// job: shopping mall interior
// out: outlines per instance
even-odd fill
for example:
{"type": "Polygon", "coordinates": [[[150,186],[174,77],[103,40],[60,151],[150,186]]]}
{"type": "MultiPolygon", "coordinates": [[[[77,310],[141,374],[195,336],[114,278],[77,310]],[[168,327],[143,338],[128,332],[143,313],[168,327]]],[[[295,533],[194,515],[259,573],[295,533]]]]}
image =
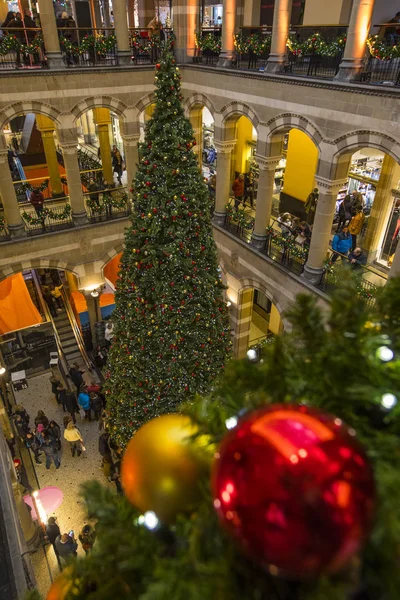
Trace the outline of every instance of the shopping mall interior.
{"type": "Polygon", "coordinates": [[[234,355],[239,358],[291,328],[284,314],[298,293],[312,294],[323,307],[337,283],[341,267],[349,262],[348,252],[357,252],[352,265],[358,272],[360,298],[372,305],[378,290],[400,272],[400,130],[399,121],[400,43],[399,4],[393,0],[271,1],[268,5],[256,0],[111,0],[56,1],[46,0],[16,0],[0,3],[0,248],[0,503],[1,553],[8,557],[0,566],[5,598],[21,598],[24,590],[36,586],[43,595],[59,571],[55,555],[40,533],[45,519],[55,513],[64,530],[81,528],[86,519],[78,495],[78,485],[90,475],[115,489],[99,467],[97,422],[82,422],[88,455],[77,470],[72,457],[66,456],[60,472],[35,464],[17,429],[16,408],[22,404],[34,422],[38,409],[61,425],[64,412],[54,380],[69,390],[68,372],[75,363],[86,384],[101,387],[108,349],[107,322],[112,322],[121,253],[134,202],[131,186],[140,158],[139,147],[154,109],[154,68],[165,44],[173,39],[173,50],[182,74],[183,104],[198,143],[193,148],[213,205],[212,224],[230,318],[234,355]],[[350,245],[345,252],[336,245],[348,226],[350,245]]]}

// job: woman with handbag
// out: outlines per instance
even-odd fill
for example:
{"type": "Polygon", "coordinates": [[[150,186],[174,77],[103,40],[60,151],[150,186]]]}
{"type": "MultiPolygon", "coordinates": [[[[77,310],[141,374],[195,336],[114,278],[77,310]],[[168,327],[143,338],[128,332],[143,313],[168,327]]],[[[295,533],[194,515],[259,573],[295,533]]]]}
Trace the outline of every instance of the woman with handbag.
{"type": "Polygon", "coordinates": [[[76,451],[78,458],[85,449],[83,442],[82,436],[79,430],[71,420],[67,425],[67,427],[64,432],[64,437],[70,444],[72,456],[73,458],[75,455],[76,451]]]}

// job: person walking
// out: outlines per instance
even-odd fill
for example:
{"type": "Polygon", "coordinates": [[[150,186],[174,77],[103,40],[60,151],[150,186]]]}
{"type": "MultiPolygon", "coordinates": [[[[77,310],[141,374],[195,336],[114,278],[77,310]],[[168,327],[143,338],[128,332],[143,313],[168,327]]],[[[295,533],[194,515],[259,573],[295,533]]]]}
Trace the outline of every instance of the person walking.
{"type": "Polygon", "coordinates": [[[78,366],[75,363],[70,367],[69,372],[69,376],[76,387],[77,391],[77,395],[79,392],[84,382],[82,375],[82,373],[78,366]]]}
{"type": "Polygon", "coordinates": [[[99,420],[103,406],[101,397],[95,392],[90,392],[89,396],[90,398],[90,406],[94,413],[94,417],[96,421],[100,421],[99,420]]]}
{"type": "Polygon", "coordinates": [[[339,213],[339,219],[337,228],[337,232],[338,232],[350,222],[351,218],[351,198],[349,194],[347,194],[344,199],[339,206],[338,215],[339,213]]]}
{"type": "Polygon", "coordinates": [[[57,404],[60,404],[59,391],[60,380],[57,378],[52,374],[49,379],[49,380],[51,384],[51,390],[54,395],[55,399],[57,402],[57,404]]]}
{"type": "Polygon", "coordinates": [[[60,451],[61,449],[61,430],[58,424],[53,420],[51,420],[47,429],[47,433],[50,439],[56,442],[58,450],[60,451]]]}
{"type": "Polygon", "coordinates": [[[56,517],[49,517],[47,522],[46,529],[46,534],[48,541],[52,544],[57,560],[59,567],[61,566],[60,560],[56,545],[55,543],[57,538],[61,535],[60,529],[56,522],[56,517]]]}
{"type": "Polygon", "coordinates": [[[43,298],[45,301],[49,309],[52,316],[53,317],[57,317],[57,312],[52,295],[51,296],[50,290],[46,285],[42,290],[43,298]]]}
{"type": "Polygon", "coordinates": [[[57,388],[57,392],[59,403],[60,404],[62,405],[63,409],[64,412],[68,412],[66,410],[66,397],[67,391],[64,385],[60,382],[59,381],[57,388]]]}
{"type": "Polygon", "coordinates": [[[357,237],[361,232],[364,224],[365,218],[364,214],[362,209],[353,209],[352,213],[353,215],[348,227],[348,230],[351,235],[352,239],[352,251],[354,251],[357,245],[357,237]]]}
{"type": "Polygon", "coordinates": [[[106,348],[108,349],[111,345],[114,335],[114,326],[112,322],[108,321],[105,329],[104,336],[105,336],[106,348]]]}
{"type": "Polygon", "coordinates": [[[74,532],[72,529],[68,534],[66,533],[57,536],[55,543],[55,547],[57,551],[63,565],[67,564],[69,559],[77,555],[77,549],[78,545],[74,537],[74,532]]]}
{"type": "Polygon", "coordinates": [[[14,417],[14,422],[19,436],[21,440],[25,439],[25,437],[29,430],[29,428],[25,421],[23,419],[21,415],[17,414],[14,417]]]}
{"type": "Polygon", "coordinates": [[[44,429],[46,429],[47,428],[49,424],[49,420],[44,413],[44,411],[43,410],[39,410],[36,417],[35,418],[34,423],[36,428],[39,424],[43,425],[44,429]]]}
{"type": "Polygon", "coordinates": [[[71,420],[67,425],[67,426],[64,432],[64,439],[69,442],[71,450],[72,457],[74,457],[76,452],[78,457],[81,455],[83,446],[83,441],[81,433],[74,423],[71,420]]]}
{"type": "Polygon", "coordinates": [[[89,523],[83,526],[80,534],[79,534],[78,538],[82,545],[83,550],[84,550],[86,555],[90,553],[92,549],[95,542],[96,537],[96,533],[94,529],[89,523]]]}
{"type": "Polygon", "coordinates": [[[98,186],[92,177],[89,180],[88,192],[89,190],[90,194],[90,200],[98,207],[96,208],[100,208],[99,192],[99,188],[98,186]]]}
{"type": "Polygon", "coordinates": [[[49,470],[52,462],[54,462],[56,469],[60,469],[61,463],[58,446],[57,442],[53,439],[47,434],[45,433],[44,442],[41,448],[44,453],[46,457],[46,469],[49,470]]]}
{"type": "Polygon", "coordinates": [[[77,403],[76,396],[76,395],[69,391],[66,393],[65,400],[65,404],[66,412],[70,414],[73,422],[76,423],[76,416],[75,416],[79,411],[79,407],[77,403]]]}
{"type": "Polygon", "coordinates": [[[42,192],[37,188],[34,188],[31,193],[29,197],[29,200],[31,204],[34,208],[36,212],[38,218],[42,220],[42,222],[44,221],[44,217],[43,213],[44,209],[44,196],[42,192]]]}
{"type": "Polygon", "coordinates": [[[87,394],[87,389],[88,388],[84,387],[78,396],[78,404],[80,408],[84,410],[85,414],[85,418],[89,421],[91,421],[91,412],[90,397],[88,393],[87,394]]]}
{"type": "Polygon", "coordinates": [[[31,430],[26,433],[25,439],[25,446],[32,451],[35,459],[35,464],[43,464],[40,460],[40,455],[41,441],[34,431],[31,430]]]}
{"type": "Polygon", "coordinates": [[[121,154],[117,147],[114,144],[112,152],[112,158],[113,172],[117,174],[118,182],[121,187],[122,185],[122,179],[121,181],[122,173],[122,167],[123,159],[121,154]]]}
{"type": "Polygon", "coordinates": [[[63,286],[62,284],[58,286],[55,286],[50,292],[55,301],[56,305],[58,306],[58,310],[62,310],[64,306],[62,296],[62,290],[63,286]]]}
{"type": "Polygon", "coordinates": [[[232,185],[232,190],[234,194],[235,205],[235,209],[237,210],[241,202],[243,202],[244,190],[244,176],[243,174],[239,174],[238,178],[236,179],[232,185]]]}
{"type": "Polygon", "coordinates": [[[314,221],[319,194],[318,188],[314,188],[312,192],[308,196],[305,203],[304,207],[307,217],[307,224],[312,225],[314,221]]]}
{"type": "Polygon", "coordinates": [[[342,232],[336,233],[332,241],[332,247],[333,253],[331,258],[331,262],[335,263],[338,258],[342,255],[347,256],[351,248],[352,242],[352,237],[349,232],[347,227],[344,227],[342,232]]]}

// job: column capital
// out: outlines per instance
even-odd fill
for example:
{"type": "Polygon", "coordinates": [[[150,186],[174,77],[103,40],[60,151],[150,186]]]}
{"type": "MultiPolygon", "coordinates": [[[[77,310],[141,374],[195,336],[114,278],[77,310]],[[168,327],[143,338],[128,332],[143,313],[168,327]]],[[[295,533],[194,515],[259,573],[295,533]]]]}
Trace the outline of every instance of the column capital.
{"type": "Polygon", "coordinates": [[[64,142],[59,144],[63,154],[72,155],[76,153],[77,153],[78,147],[78,146],[77,142],[72,142],[66,143],[64,142]]]}
{"type": "Polygon", "coordinates": [[[315,176],[316,186],[325,194],[334,195],[335,193],[337,194],[342,187],[346,184],[348,180],[347,178],[336,180],[329,180],[323,177],[317,175],[315,176]]]}
{"type": "Polygon", "coordinates": [[[121,137],[125,145],[132,146],[139,144],[140,134],[122,134],[121,132],[121,137]]]}
{"type": "Polygon", "coordinates": [[[223,154],[230,154],[234,149],[236,144],[236,140],[234,141],[220,141],[214,140],[214,145],[218,153],[223,154]]]}
{"type": "Polygon", "coordinates": [[[265,171],[274,171],[278,165],[281,159],[281,157],[264,157],[256,154],[255,157],[254,157],[258,165],[260,170],[265,171]]]}

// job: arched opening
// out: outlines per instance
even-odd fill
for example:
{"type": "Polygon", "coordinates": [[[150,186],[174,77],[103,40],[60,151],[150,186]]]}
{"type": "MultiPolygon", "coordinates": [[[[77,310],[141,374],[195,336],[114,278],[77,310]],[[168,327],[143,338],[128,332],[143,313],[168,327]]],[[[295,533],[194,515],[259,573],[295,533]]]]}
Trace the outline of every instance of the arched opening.
{"type": "Polygon", "coordinates": [[[147,105],[146,105],[144,109],[140,112],[139,117],[139,129],[140,135],[139,140],[140,142],[144,142],[145,136],[145,131],[146,123],[149,121],[153,114],[155,107],[155,103],[151,103],[147,105]]]}
{"type": "Polygon", "coordinates": [[[247,350],[251,347],[262,345],[275,336],[283,332],[283,323],[279,312],[276,306],[262,290],[250,287],[239,290],[237,310],[238,310],[235,343],[235,353],[238,358],[242,358],[246,356],[247,350]]]}
{"type": "MultiPolygon", "coordinates": [[[[341,159],[347,167],[347,180],[338,194],[333,229],[333,235],[340,233],[348,226],[353,239],[352,248],[359,247],[362,251],[363,264],[375,263],[378,268],[390,269],[398,243],[400,230],[400,165],[393,157],[379,148],[367,147],[361,147],[353,152],[344,150],[341,155],[341,159]]],[[[345,257],[339,257],[343,262],[345,257]]]]}
{"type": "Polygon", "coordinates": [[[189,109],[189,117],[195,134],[196,144],[193,149],[197,157],[205,182],[209,185],[210,194],[215,197],[216,169],[216,163],[217,155],[214,142],[214,119],[212,114],[206,106],[200,104],[196,104],[189,109]]]}

